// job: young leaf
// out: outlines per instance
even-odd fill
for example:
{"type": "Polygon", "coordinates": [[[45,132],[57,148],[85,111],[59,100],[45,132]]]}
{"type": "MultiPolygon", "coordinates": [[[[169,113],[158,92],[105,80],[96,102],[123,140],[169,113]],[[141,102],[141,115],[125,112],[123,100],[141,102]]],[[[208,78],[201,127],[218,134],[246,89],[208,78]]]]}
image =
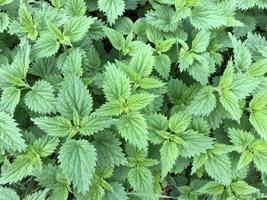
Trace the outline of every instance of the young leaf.
{"type": "Polygon", "coordinates": [[[19,23],[21,27],[21,31],[27,33],[29,38],[33,40],[35,40],[38,34],[36,25],[34,23],[32,17],[24,3],[21,2],[20,4],[19,11],[19,23]]]}
{"type": "Polygon", "coordinates": [[[87,141],[85,140],[67,140],[63,145],[60,150],[59,154],[59,158],[60,166],[63,171],[63,172],[72,182],[74,186],[79,192],[83,194],[89,190],[89,187],[93,177],[93,173],[95,172],[96,160],[96,154],[94,146],[87,141]]]}

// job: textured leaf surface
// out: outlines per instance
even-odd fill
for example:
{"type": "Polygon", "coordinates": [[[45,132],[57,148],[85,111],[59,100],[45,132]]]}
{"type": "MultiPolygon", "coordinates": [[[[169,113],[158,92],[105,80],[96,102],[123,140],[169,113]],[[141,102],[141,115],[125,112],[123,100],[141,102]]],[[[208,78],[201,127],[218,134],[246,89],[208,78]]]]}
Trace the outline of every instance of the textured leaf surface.
{"type": "Polygon", "coordinates": [[[1,147],[8,151],[18,151],[20,152],[26,149],[26,145],[19,128],[17,127],[18,125],[11,116],[3,112],[0,112],[0,141],[1,147]]]}
{"type": "Polygon", "coordinates": [[[60,166],[62,169],[64,173],[72,182],[74,186],[79,192],[84,193],[89,190],[89,186],[93,177],[93,174],[95,170],[96,162],[96,154],[94,146],[87,141],[85,140],[78,140],[80,141],[72,140],[68,140],[68,141],[64,143],[60,150],[59,157],[60,166]]]}

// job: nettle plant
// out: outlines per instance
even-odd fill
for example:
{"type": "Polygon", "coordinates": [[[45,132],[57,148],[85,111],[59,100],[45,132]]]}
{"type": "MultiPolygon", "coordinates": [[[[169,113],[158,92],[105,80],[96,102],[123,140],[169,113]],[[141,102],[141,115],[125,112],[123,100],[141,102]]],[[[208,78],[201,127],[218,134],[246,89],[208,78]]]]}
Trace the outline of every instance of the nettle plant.
{"type": "Polygon", "coordinates": [[[69,199],[86,200],[149,200],[166,199],[189,200],[205,199],[224,200],[254,200],[267,198],[267,57],[267,2],[262,0],[51,0],[0,0],[0,147],[1,153],[0,200],[65,200],[69,199]]]}

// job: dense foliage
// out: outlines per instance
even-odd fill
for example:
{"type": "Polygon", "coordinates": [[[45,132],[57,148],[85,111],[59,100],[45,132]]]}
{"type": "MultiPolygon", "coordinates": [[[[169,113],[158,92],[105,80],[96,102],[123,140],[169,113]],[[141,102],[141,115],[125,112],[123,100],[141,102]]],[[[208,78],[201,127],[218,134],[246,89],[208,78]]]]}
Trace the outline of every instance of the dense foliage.
{"type": "Polygon", "coordinates": [[[267,0],[261,0],[45,0],[0,0],[0,86],[1,90],[0,109],[0,147],[1,153],[0,200],[65,200],[69,199],[86,200],[147,200],[166,199],[189,200],[205,199],[226,200],[249,200],[264,199],[267,194],[267,76],[267,0]]]}

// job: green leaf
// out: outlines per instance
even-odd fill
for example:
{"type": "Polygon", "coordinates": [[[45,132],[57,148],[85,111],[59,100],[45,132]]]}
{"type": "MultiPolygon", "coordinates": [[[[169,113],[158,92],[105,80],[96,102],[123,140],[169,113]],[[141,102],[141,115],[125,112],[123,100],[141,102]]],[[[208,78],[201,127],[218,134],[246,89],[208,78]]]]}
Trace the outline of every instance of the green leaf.
{"type": "Polygon", "coordinates": [[[196,57],[198,60],[191,66],[186,70],[189,72],[189,73],[193,78],[194,79],[199,82],[203,85],[207,85],[209,81],[209,77],[213,70],[212,68],[214,64],[213,64],[209,55],[208,54],[204,54],[201,56],[196,56],[196,57]]]}
{"type": "Polygon", "coordinates": [[[190,67],[188,66],[191,66],[193,64],[194,60],[193,55],[192,53],[188,51],[183,48],[181,48],[179,54],[178,63],[179,61],[179,69],[182,71],[184,71],[190,67]]]}
{"type": "Polygon", "coordinates": [[[192,165],[191,174],[195,173],[195,172],[203,166],[204,166],[205,163],[208,159],[208,155],[203,153],[204,154],[200,154],[199,156],[194,157],[194,159],[192,165]]]}
{"type": "Polygon", "coordinates": [[[235,96],[240,100],[245,98],[251,94],[256,90],[258,85],[260,84],[260,80],[259,79],[248,75],[240,74],[236,74],[231,87],[233,88],[231,90],[235,96]]]}
{"type": "Polygon", "coordinates": [[[179,151],[178,150],[177,144],[173,142],[167,141],[165,141],[160,149],[161,163],[162,167],[161,178],[163,179],[172,169],[178,156],[179,151]]]}
{"type": "Polygon", "coordinates": [[[249,66],[248,70],[248,74],[252,76],[257,76],[255,77],[261,76],[265,74],[266,74],[267,70],[267,59],[262,59],[249,66]]]}
{"type": "Polygon", "coordinates": [[[128,179],[131,186],[134,190],[134,191],[150,195],[153,193],[153,178],[152,174],[150,170],[144,167],[135,167],[130,170],[128,174],[128,179]]]}
{"type": "Polygon", "coordinates": [[[202,187],[201,186],[200,192],[206,194],[210,195],[215,196],[219,195],[223,193],[225,189],[224,190],[224,185],[221,184],[213,181],[209,181],[209,182],[202,187]]]}
{"type": "Polygon", "coordinates": [[[85,192],[89,190],[89,187],[92,180],[94,171],[95,171],[96,161],[96,154],[94,146],[87,141],[85,140],[67,140],[63,145],[60,150],[59,155],[59,160],[61,169],[62,169],[64,174],[72,181],[73,185],[78,191],[79,192],[84,194],[85,192]]]}
{"type": "Polygon", "coordinates": [[[145,120],[142,114],[138,112],[132,111],[128,113],[121,116],[117,124],[118,129],[121,135],[126,141],[140,149],[145,149],[147,146],[147,138],[148,134],[147,129],[147,125],[145,120]]]}
{"type": "Polygon", "coordinates": [[[71,17],[64,26],[64,35],[68,36],[71,42],[77,42],[81,40],[86,34],[91,26],[94,22],[94,19],[90,17],[71,17]]]}
{"type": "Polygon", "coordinates": [[[80,133],[83,135],[92,135],[98,132],[110,127],[111,125],[115,124],[115,120],[113,120],[109,117],[102,116],[94,114],[92,114],[92,115],[84,117],[81,121],[80,128],[80,133]]]}
{"type": "Polygon", "coordinates": [[[46,157],[52,154],[56,148],[59,142],[58,138],[54,137],[47,136],[43,136],[34,141],[33,146],[33,147],[37,154],[41,157],[46,157]]]}
{"type": "Polygon", "coordinates": [[[30,63],[30,52],[31,48],[28,41],[26,40],[22,40],[19,46],[19,48],[16,54],[12,63],[12,64],[17,72],[19,76],[21,79],[25,79],[27,75],[28,70],[30,63]]]}
{"type": "Polygon", "coordinates": [[[157,44],[156,45],[157,50],[161,52],[166,52],[170,50],[173,45],[176,41],[177,40],[170,38],[172,39],[169,39],[162,41],[157,44]]]}
{"type": "Polygon", "coordinates": [[[165,85],[165,83],[164,83],[160,80],[154,78],[146,77],[142,79],[141,79],[139,83],[137,84],[139,84],[141,88],[146,89],[150,89],[157,88],[161,87],[165,85]]]}
{"type": "Polygon", "coordinates": [[[207,149],[211,149],[213,144],[213,139],[197,132],[193,131],[189,130],[191,131],[184,132],[186,133],[178,136],[183,140],[182,144],[178,146],[179,148],[179,154],[184,157],[189,157],[199,155],[200,153],[204,153],[207,149]]]}
{"type": "Polygon", "coordinates": [[[7,14],[5,13],[0,13],[0,33],[1,33],[7,29],[9,24],[9,18],[7,14]]]}
{"type": "Polygon", "coordinates": [[[0,143],[1,147],[8,151],[16,151],[20,152],[25,150],[26,146],[26,145],[19,128],[17,127],[18,125],[13,118],[9,115],[3,112],[0,112],[0,143]]]}
{"type": "Polygon", "coordinates": [[[116,19],[123,14],[123,13],[125,9],[125,2],[122,0],[98,0],[97,4],[100,11],[104,12],[107,17],[107,20],[110,25],[114,24],[116,19]]]}
{"type": "Polygon", "coordinates": [[[48,82],[43,80],[42,80],[35,82],[35,84],[31,87],[31,91],[30,91],[26,94],[24,99],[25,103],[29,109],[33,111],[41,114],[45,114],[55,112],[56,108],[56,98],[55,98],[53,86],[48,82]]]}
{"type": "Polygon", "coordinates": [[[122,50],[124,46],[125,40],[122,34],[119,32],[115,30],[110,28],[104,27],[104,31],[106,36],[107,36],[113,47],[117,49],[118,50],[122,50]]]}
{"type": "Polygon", "coordinates": [[[57,108],[60,113],[65,117],[69,119],[73,119],[74,114],[75,110],[78,113],[79,117],[84,117],[90,114],[92,110],[92,98],[87,88],[84,84],[81,79],[75,76],[72,76],[65,79],[62,85],[62,87],[59,91],[57,108]]]}
{"type": "Polygon", "coordinates": [[[67,200],[68,198],[68,196],[69,192],[67,187],[61,186],[56,186],[53,191],[53,192],[50,197],[51,199],[52,200],[56,200],[58,199],[63,200],[67,200]]]}
{"type": "Polygon", "coordinates": [[[144,50],[146,51],[139,51],[136,53],[134,55],[131,60],[129,64],[129,67],[135,71],[138,74],[143,77],[149,76],[151,73],[153,69],[154,62],[154,58],[152,55],[152,51],[148,50],[144,50]]]}
{"type": "Polygon", "coordinates": [[[205,86],[196,94],[195,95],[193,99],[189,104],[188,107],[188,111],[193,114],[197,116],[206,116],[208,115],[215,109],[216,105],[216,98],[214,94],[213,93],[214,90],[213,87],[209,86],[205,86]]]}
{"type": "Polygon", "coordinates": [[[70,16],[81,16],[85,15],[86,11],[86,5],[84,1],[85,0],[69,0],[65,3],[66,7],[65,9],[70,16]]]}
{"type": "Polygon", "coordinates": [[[233,35],[229,33],[229,36],[231,40],[233,46],[234,52],[233,50],[234,56],[235,67],[238,69],[245,70],[251,65],[252,61],[252,57],[251,53],[250,53],[248,48],[240,41],[236,39],[233,35]]]}
{"type": "Polygon", "coordinates": [[[267,140],[267,133],[266,135],[267,127],[267,116],[263,111],[257,110],[255,111],[254,112],[250,114],[249,121],[256,130],[259,135],[266,140],[267,140]]]}
{"type": "Polygon", "coordinates": [[[169,122],[169,126],[170,130],[171,130],[176,133],[179,133],[185,131],[188,127],[191,121],[191,116],[189,115],[185,112],[179,112],[175,114],[170,117],[169,122]]]}
{"type": "Polygon", "coordinates": [[[21,31],[28,34],[28,37],[33,40],[35,40],[38,34],[37,30],[37,26],[34,24],[33,19],[30,12],[28,10],[24,3],[21,2],[19,8],[19,18],[18,18],[20,26],[21,31]]]}
{"type": "Polygon", "coordinates": [[[106,102],[105,104],[101,105],[101,106],[97,111],[98,114],[106,116],[117,116],[121,115],[124,111],[124,107],[122,103],[123,102],[117,101],[112,100],[114,101],[110,102],[106,102]]]}
{"type": "Polygon", "coordinates": [[[11,114],[13,114],[20,100],[20,97],[21,93],[20,89],[19,89],[15,87],[9,87],[5,89],[4,89],[2,93],[0,104],[1,106],[1,110],[5,111],[11,114]]]}
{"type": "Polygon", "coordinates": [[[112,190],[110,191],[106,191],[105,193],[105,197],[104,195],[103,200],[128,200],[128,197],[124,187],[123,188],[122,184],[115,182],[110,183],[111,187],[112,185],[112,190]]]}
{"type": "Polygon", "coordinates": [[[42,191],[38,191],[30,195],[28,195],[22,200],[45,200],[48,192],[48,190],[46,189],[42,191]]]}
{"type": "Polygon", "coordinates": [[[120,100],[122,98],[127,98],[130,96],[131,92],[131,88],[130,81],[124,73],[119,69],[114,65],[116,64],[111,64],[109,63],[106,67],[105,77],[104,81],[103,86],[104,93],[108,101],[120,100]]]}
{"type": "Polygon", "coordinates": [[[232,182],[231,187],[232,191],[237,194],[242,196],[249,195],[255,193],[259,193],[259,190],[254,187],[251,186],[246,183],[247,182],[242,181],[238,181],[233,183],[232,182]]]}
{"type": "Polygon", "coordinates": [[[72,75],[81,76],[83,72],[82,65],[82,52],[78,49],[72,49],[69,54],[65,60],[63,66],[62,65],[62,70],[64,77],[67,77],[72,75]]]}
{"type": "Polygon", "coordinates": [[[193,41],[192,42],[192,50],[197,53],[200,53],[206,51],[207,48],[209,44],[210,36],[211,35],[210,32],[203,30],[202,30],[198,32],[195,37],[193,41]]]}
{"type": "Polygon", "coordinates": [[[226,69],[225,69],[223,74],[220,79],[219,86],[220,91],[223,92],[225,89],[226,91],[230,89],[232,85],[234,73],[234,69],[232,60],[230,60],[227,65],[226,69]]]}
{"type": "Polygon", "coordinates": [[[237,169],[242,169],[246,167],[252,162],[253,158],[253,153],[248,150],[247,150],[243,152],[240,157],[237,165],[237,169]]]}
{"type": "Polygon", "coordinates": [[[146,13],[146,18],[148,23],[160,30],[166,32],[174,32],[178,29],[180,20],[177,15],[175,11],[172,7],[163,5],[157,5],[153,7],[157,10],[151,10],[146,13]]]}
{"type": "Polygon", "coordinates": [[[231,162],[229,158],[226,154],[222,154],[220,155],[213,155],[213,156],[208,158],[204,165],[205,165],[205,169],[208,175],[212,178],[221,183],[226,184],[230,184],[232,179],[232,175],[231,162]]]}
{"type": "Polygon", "coordinates": [[[1,0],[0,3],[1,6],[8,4],[9,4],[14,1],[12,0],[1,0]]]}
{"type": "Polygon", "coordinates": [[[15,190],[12,189],[7,187],[2,187],[1,185],[0,190],[0,200],[20,200],[19,196],[18,195],[15,190]]]}
{"type": "Polygon", "coordinates": [[[193,26],[198,29],[208,29],[217,28],[225,24],[224,16],[221,13],[219,9],[215,4],[209,3],[205,3],[204,5],[196,7],[192,10],[192,14],[190,18],[190,21],[193,26]]]}
{"type": "Polygon", "coordinates": [[[127,101],[127,105],[130,111],[131,110],[136,111],[140,110],[144,108],[153,102],[155,96],[151,94],[147,93],[143,93],[145,92],[136,94],[130,96],[127,101]]]}
{"type": "Polygon", "coordinates": [[[238,122],[240,121],[241,113],[242,115],[239,103],[237,98],[234,94],[233,92],[229,91],[223,91],[225,92],[221,93],[220,100],[221,103],[225,109],[226,110],[231,114],[232,118],[238,122]]]}
{"type": "Polygon", "coordinates": [[[93,143],[96,149],[97,155],[97,162],[102,166],[117,165],[115,166],[121,165],[126,163],[126,159],[124,154],[122,148],[120,147],[121,143],[115,136],[115,135],[108,132],[101,132],[103,133],[96,134],[94,138],[94,142],[93,143]]]}
{"type": "Polygon", "coordinates": [[[266,165],[267,163],[267,143],[265,141],[259,140],[254,143],[253,143],[251,148],[254,153],[253,161],[257,169],[263,173],[267,173],[266,165]]]}
{"type": "Polygon", "coordinates": [[[50,33],[46,33],[42,35],[41,35],[33,46],[32,55],[37,58],[42,58],[49,57],[53,55],[59,50],[60,44],[55,36],[50,33]]]}
{"type": "Polygon", "coordinates": [[[20,155],[22,156],[18,156],[15,161],[6,168],[4,169],[0,178],[0,183],[3,184],[9,183],[11,184],[21,180],[25,177],[29,175],[31,175],[34,165],[34,160],[28,155],[20,155]]]}
{"type": "Polygon", "coordinates": [[[228,131],[228,135],[230,139],[231,142],[235,148],[236,151],[240,153],[244,152],[247,148],[251,144],[255,141],[255,137],[249,132],[239,129],[233,128],[229,128],[228,131]]]}
{"type": "Polygon", "coordinates": [[[72,126],[71,121],[63,117],[58,116],[56,117],[41,117],[32,119],[33,122],[42,130],[49,135],[53,136],[64,137],[72,135],[75,131],[74,127],[72,126]]]}
{"type": "Polygon", "coordinates": [[[267,91],[263,91],[261,92],[260,92],[257,94],[253,96],[253,98],[249,104],[250,109],[252,109],[252,113],[254,111],[261,111],[267,104],[267,91]]]}
{"type": "Polygon", "coordinates": [[[158,72],[161,77],[165,78],[165,79],[169,77],[171,66],[171,62],[170,58],[166,55],[165,54],[161,54],[156,56],[155,55],[154,63],[154,67],[157,72],[158,72]]]}

